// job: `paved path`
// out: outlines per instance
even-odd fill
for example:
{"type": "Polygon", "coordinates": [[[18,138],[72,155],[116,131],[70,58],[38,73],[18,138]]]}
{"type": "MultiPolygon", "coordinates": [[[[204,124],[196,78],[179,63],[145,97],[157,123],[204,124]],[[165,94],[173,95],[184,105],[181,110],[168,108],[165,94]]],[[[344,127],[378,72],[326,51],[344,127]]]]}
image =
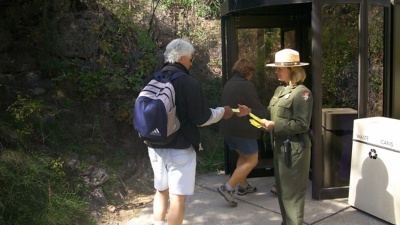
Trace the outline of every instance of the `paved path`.
{"type": "MultiPolygon", "coordinates": [[[[257,192],[243,196],[235,196],[238,200],[238,206],[232,208],[217,191],[216,188],[229,179],[229,175],[212,173],[202,176],[198,176],[196,180],[196,186],[194,195],[188,197],[187,201],[184,224],[191,225],[281,225],[281,217],[277,197],[270,192],[270,188],[274,182],[274,177],[266,177],[250,178],[249,182],[256,186],[258,190],[257,192]]],[[[347,203],[347,198],[343,199],[327,200],[312,200],[311,195],[311,184],[310,182],[306,199],[305,216],[305,224],[311,225],[388,225],[389,223],[351,207],[347,203]]],[[[126,225],[152,225],[152,204],[149,204],[136,218],[132,218],[126,225]]]]}

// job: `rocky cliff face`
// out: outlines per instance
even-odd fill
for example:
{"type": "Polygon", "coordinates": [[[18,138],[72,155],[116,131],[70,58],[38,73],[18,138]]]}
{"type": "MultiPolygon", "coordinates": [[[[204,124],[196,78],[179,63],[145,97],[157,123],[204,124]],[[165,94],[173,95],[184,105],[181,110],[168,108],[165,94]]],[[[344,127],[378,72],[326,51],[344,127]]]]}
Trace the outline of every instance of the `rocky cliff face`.
{"type": "Polygon", "coordinates": [[[0,35],[1,73],[7,73],[22,72],[34,69],[40,60],[39,54],[48,49],[43,48],[53,48],[50,50],[55,52],[62,57],[74,57],[91,58],[90,46],[95,44],[94,37],[94,33],[90,32],[94,27],[96,21],[101,15],[89,12],[85,13],[83,6],[76,5],[79,1],[68,0],[52,1],[33,0],[31,1],[11,1],[1,0],[0,7],[2,13],[0,17],[0,35]]]}
{"type": "MultiPolygon", "coordinates": [[[[112,202],[124,201],[128,193],[126,187],[120,183],[111,184],[104,190],[105,183],[110,181],[110,177],[118,177],[119,180],[150,178],[146,149],[143,143],[137,139],[132,126],[129,122],[116,119],[116,106],[128,98],[133,98],[133,93],[119,93],[115,96],[95,98],[88,102],[82,102],[73,83],[60,81],[59,68],[65,68],[59,62],[72,62],[77,59],[81,64],[73,68],[82,68],[95,65],[100,69],[100,63],[96,63],[102,53],[100,49],[100,40],[108,24],[116,24],[115,18],[109,12],[94,4],[87,1],[91,6],[86,5],[77,0],[43,0],[17,1],[0,0],[0,114],[6,113],[8,108],[20,96],[45,103],[41,116],[41,123],[50,126],[56,124],[60,126],[61,132],[71,140],[83,144],[88,143],[98,149],[91,151],[82,150],[84,156],[68,151],[58,153],[63,159],[66,171],[73,176],[80,176],[89,190],[87,194],[93,210],[99,210],[112,202]],[[104,163],[115,158],[120,160],[119,154],[125,154],[125,159],[111,169],[104,163]]],[[[43,136],[41,141],[37,140],[36,134],[31,134],[30,145],[26,148],[54,153],[53,146],[58,144],[47,142],[43,136]]],[[[0,142],[3,147],[7,143],[13,148],[13,142],[7,137],[1,137],[0,142]]],[[[136,45],[134,37],[132,37],[131,44],[136,45]]],[[[130,106],[125,110],[131,110],[130,106]]]]}

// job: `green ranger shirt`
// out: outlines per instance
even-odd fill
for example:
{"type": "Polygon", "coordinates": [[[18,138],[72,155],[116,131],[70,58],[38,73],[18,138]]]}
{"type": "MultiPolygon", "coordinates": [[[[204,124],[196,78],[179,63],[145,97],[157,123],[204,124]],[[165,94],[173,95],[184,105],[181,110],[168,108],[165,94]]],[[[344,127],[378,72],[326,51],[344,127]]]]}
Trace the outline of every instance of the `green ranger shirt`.
{"type": "Polygon", "coordinates": [[[271,100],[268,107],[271,116],[271,120],[275,122],[273,133],[275,137],[281,139],[300,134],[304,134],[308,131],[311,121],[312,110],[313,104],[313,97],[311,91],[303,85],[292,86],[290,85],[285,87],[281,86],[276,89],[274,95],[271,100]]]}

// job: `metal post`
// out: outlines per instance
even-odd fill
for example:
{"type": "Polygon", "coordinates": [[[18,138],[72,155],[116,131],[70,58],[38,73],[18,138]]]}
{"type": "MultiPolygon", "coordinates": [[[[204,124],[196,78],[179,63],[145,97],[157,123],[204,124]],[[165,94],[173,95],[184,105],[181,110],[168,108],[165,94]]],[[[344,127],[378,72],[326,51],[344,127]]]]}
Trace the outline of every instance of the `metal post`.
{"type": "Polygon", "coordinates": [[[391,72],[391,68],[392,62],[391,61],[392,49],[391,51],[392,45],[390,40],[391,34],[391,26],[392,22],[391,17],[391,8],[389,7],[384,7],[384,50],[383,79],[384,83],[383,84],[383,116],[387,117],[391,117],[391,102],[392,90],[390,85],[392,82],[391,72]]]}
{"type": "Polygon", "coordinates": [[[323,162],[323,156],[322,151],[323,147],[322,132],[322,63],[322,20],[321,5],[319,0],[314,0],[312,4],[312,17],[311,21],[312,29],[312,77],[313,79],[312,90],[314,98],[312,123],[313,133],[312,160],[312,198],[318,200],[320,199],[320,195],[319,191],[323,188],[323,164],[320,162],[323,162]]]}
{"type": "Polygon", "coordinates": [[[368,79],[369,75],[368,68],[368,5],[367,0],[362,0],[360,4],[359,23],[359,57],[358,80],[359,78],[358,85],[358,118],[363,118],[367,117],[368,92],[369,88],[369,84],[368,79]]]}
{"type": "Polygon", "coordinates": [[[227,18],[223,17],[221,19],[221,42],[222,60],[222,78],[223,86],[226,82],[227,80],[227,75],[226,64],[227,66],[226,60],[227,62],[226,53],[226,41],[227,37],[225,32],[226,30],[226,19],[227,18]]]}
{"type": "Polygon", "coordinates": [[[398,88],[400,85],[400,64],[398,63],[400,60],[400,0],[392,0],[392,20],[393,24],[392,29],[392,61],[391,59],[392,65],[392,84],[391,112],[391,117],[396,119],[400,119],[400,91],[398,88]]]}

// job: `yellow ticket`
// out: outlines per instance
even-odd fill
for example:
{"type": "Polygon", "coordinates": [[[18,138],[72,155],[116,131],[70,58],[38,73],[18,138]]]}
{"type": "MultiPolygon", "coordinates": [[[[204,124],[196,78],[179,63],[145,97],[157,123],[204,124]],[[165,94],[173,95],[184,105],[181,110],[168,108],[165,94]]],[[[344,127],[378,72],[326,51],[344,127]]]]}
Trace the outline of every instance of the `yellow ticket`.
{"type": "Polygon", "coordinates": [[[255,115],[251,113],[248,115],[251,115],[249,116],[253,118],[251,119],[253,119],[259,123],[262,123],[260,118],[255,115]]]}
{"type": "Polygon", "coordinates": [[[236,109],[232,108],[232,112],[237,113],[241,112],[240,111],[238,108],[234,108],[236,109]]]}
{"type": "Polygon", "coordinates": [[[252,125],[256,127],[257,128],[262,128],[262,125],[258,122],[253,119],[249,119],[249,120],[251,124],[252,125]]]}
{"type": "Polygon", "coordinates": [[[258,128],[262,128],[264,123],[262,119],[261,119],[255,115],[251,113],[249,114],[251,118],[250,120],[249,118],[250,123],[254,126],[258,128]]]}

